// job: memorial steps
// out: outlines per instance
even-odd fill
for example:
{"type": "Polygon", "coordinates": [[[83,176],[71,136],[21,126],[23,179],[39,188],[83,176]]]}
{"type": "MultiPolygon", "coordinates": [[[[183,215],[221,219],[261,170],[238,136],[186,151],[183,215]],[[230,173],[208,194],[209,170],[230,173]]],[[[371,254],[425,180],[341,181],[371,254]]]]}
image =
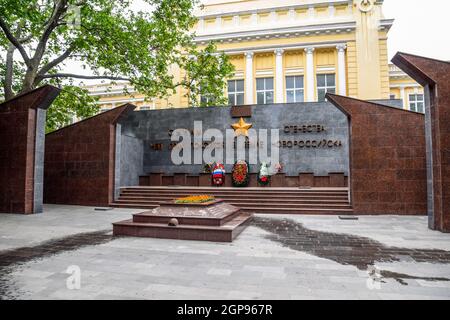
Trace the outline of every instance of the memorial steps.
{"type": "Polygon", "coordinates": [[[131,208],[152,209],[158,207],[160,202],[169,201],[174,199],[191,195],[206,194],[215,196],[218,199],[222,199],[227,203],[237,206],[246,212],[255,213],[286,214],[352,214],[353,210],[349,202],[348,192],[348,188],[314,188],[310,189],[290,188],[233,188],[201,187],[185,187],[170,186],[166,187],[127,187],[121,188],[120,196],[115,202],[111,204],[112,207],[131,208]]]}

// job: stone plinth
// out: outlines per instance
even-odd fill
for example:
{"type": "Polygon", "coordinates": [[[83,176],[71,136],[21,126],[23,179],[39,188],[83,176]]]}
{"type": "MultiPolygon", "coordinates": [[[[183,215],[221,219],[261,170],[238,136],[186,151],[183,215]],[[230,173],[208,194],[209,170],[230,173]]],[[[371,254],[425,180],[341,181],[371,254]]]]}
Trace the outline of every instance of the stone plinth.
{"type": "Polygon", "coordinates": [[[225,203],[221,200],[217,200],[208,203],[196,204],[177,204],[173,201],[165,202],[161,202],[159,207],[152,210],[133,215],[132,219],[119,222],[113,224],[113,234],[116,236],[128,236],[158,238],[185,240],[194,240],[224,242],[232,242],[245,228],[253,215],[246,213],[242,213],[238,207],[225,203]],[[176,226],[170,226],[169,222],[175,218],[179,224],[176,226]]]}

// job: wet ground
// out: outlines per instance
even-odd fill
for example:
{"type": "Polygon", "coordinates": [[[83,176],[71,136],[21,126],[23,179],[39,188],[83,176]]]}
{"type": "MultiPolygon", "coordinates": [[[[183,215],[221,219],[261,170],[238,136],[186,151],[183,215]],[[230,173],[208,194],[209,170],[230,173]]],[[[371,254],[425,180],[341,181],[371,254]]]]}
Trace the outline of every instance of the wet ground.
{"type": "Polygon", "coordinates": [[[53,239],[34,246],[11,249],[0,252],[0,299],[7,299],[10,297],[15,297],[14,286],[11,286],[11,275],[16,270],[28,262],[32,262],[42,259],[48,258],[57,254],[77,250],[83,247],[90,246],[94,246],[111,241],[113,238],[111,230],[103,230],[101,231],[81,233],[56,239],[53,239]]]}
{"type": "MultiPolygon", "coordinates": [[[[411,249],[385,245],[369,238],[345,234],[318,231],[305,228],[302,224],[289,219],[278,219],[255,217],[252,224],[271,233],[265,238],[281,243],[282,245],[291,249],[311,254],[315,256],[331,260],[343,265],[352,265],[356,267],[360,270],[369,270],[369,268],[375,266],[375,262],[398,262],[409,258],[416,262],[443,264],[449,264],[450,269],[450,251],[431,249],[411,249]]],[[[450,278],[438,277],[426,277],[416,276],[383,270],[378,270],[382,278],[391,278],[396,280],[403,285],[407,285],[406,279],[416,279],[430,281],[450,281],[450,278]]]]}
{"type": "Polygon", "coordinates": [[[134,210],[117,210],[101,212],[86,207],[46,206],[46,213],[38,216],[0,215],[0,299],[258,299],[450,299],[450,236],[427,230],[425,217],[362,217],[358,220],[343,221],[330,216],[279,216],[257,215],[252,223],[233,244],[134,238],[112,238],[110,223],[128,216],[134,210]],[[74,267],[80,271],[80,277],[75,279],[74,267]],[[78,281],[80,287],[72,285],[78,281]]]}

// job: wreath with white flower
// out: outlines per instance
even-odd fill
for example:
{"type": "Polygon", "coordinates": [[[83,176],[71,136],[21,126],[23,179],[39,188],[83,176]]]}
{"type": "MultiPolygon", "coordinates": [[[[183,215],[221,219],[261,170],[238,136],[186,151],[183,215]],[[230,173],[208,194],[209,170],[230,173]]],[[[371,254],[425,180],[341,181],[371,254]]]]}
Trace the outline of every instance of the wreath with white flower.
{"type": "Polygon", "coordinates": [[[266,163],[264,162],[262,162],[258,176],[258,183],[262,186],[266,186],[270,183],[270,179],[271,177],[269,173],[269,169],[266,163]]]}

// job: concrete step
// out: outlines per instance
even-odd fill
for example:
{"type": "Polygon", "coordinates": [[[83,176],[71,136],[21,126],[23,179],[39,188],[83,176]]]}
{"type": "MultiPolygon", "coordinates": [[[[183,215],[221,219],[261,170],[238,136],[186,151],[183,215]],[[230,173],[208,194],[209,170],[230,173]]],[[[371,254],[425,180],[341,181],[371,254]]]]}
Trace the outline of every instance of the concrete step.
{"type": "Polygon", "coordinates": [[[278,214],[297,214],[302,215],[300,214],[307,215],[339,215],[343,214],[348,215],[353,215],[353,209],[351,208],[334,209],[316,208],[289,208],[267,207],[241,207],[242,211],[247,212],[257,213],[278,214]]]}
{"type": "MultiPolygon", "coordinates": [[[[271,199],[266,203],[255,201],[231,201],[225,200],[226,203],[240,207],[249,207],[247,206],[263,207],[267,206],[272,207],[288,208],[297,207],[310,207],[315,208],[313,207],[336,208],[346,208],[350,207],[348,203],[335,204],[331,203],[284,203],[273,200],[277,199],[271,199]]],[[[155,201],[137,200],[132,201],[120,199],[115,201],[115,203],[124,204],[130,203],[135,204],[140,204],[157,205],[160,203],[155,201]]]]}
{"type": "Polygon", "coordinates": [[[209,194],[214,196],[218,199],[222,199],[227,203],[243,209],[247,212],[296,214],[352,214],[352,208],[349,202],[347,188],[339,188],[306,189],[286,188],[226,188],[204,187],[199,188],[193,187],[128,187],[121,189],[121,193],[119,199],[111,206],[127,208],[133,208],[152,209],[157,207],[160,202],[167,201],[186,196],[200,194],[209,194]]]}
{"type": "MultiPolygon", "coordinates": [[[[222,199],[233,198],[242,198],[246,199],[250,198],[255,199],[266,199],[270,197],[281,199],[308,199],[329,200],[333,199],[340,200],[347,200],[349,196],[345,195],[331,195],[333,194],[325,195],[293,195],[263,194],[256,194],[236,193],[232,194],[214,193],[208,193],[208,194],[222,199]]],[[[182,193],[166,193],[162,194],[154,193],[150,194],[140,193],[121,193],[119,197],[138,197],[159,198],[174,199],[196,194],[182,193]]]]}
{"type": "MultiPolygon", "coordinates": [[[[315,197],[277,197],[271,199],[267,199],[267,197],[255,198],[251,198],[243,196],[239,197],[238,195],[233,196],[229,195],[230,196],[222,196],[219,198],[229,202],[255,202],[259,203],[272,202],[276,199],[276,202],[285,203],[323,203],[344,204],[348,204],[348,199],[344,197],[335,199],[331,197],[323,198],[316,199],[315,197]]],[[[169,201],[175,199],[173,196],[145,196],[141,195],[137,196],[132,196],[124,195],[120,196],[120,200],[133,201],[144,201],[153,202],[157,203],[161,201],[169,201]]]]}
{"type": "Polygon", "coordinates": [[[279,191],[281,192],[273,191],[250,191],[245,189],[227,190],[220,189],[202,190],[192,189],[180,190],[176,188],[172,190],[150,190],[128,189],[122,189],[121,194],[175,194],[181,194],[179,195],[188,194],[224,194],[224,195],[237,193],[251,195],[284,195],[301,196],[299,195],[308,196],[321,196],[334,195],[347,196],[349,192],[333,191],[317,191],[313,192],[297,191],[279,191]]]}
{"type": "Polygon", "coordinates": [[[129,187],[121,187],[121,190],[143,190],[166,191],[171,191],[178,190],[182,191],[187,190],[196,190],[202,192],[205,190],[216,190],[234,192],[237,190],[244,190],[254,192],[299,192],[297,191],[304,192],[348,192],[348,188],[311,188],[307,187],[303,188],[300,187],[296,188],[281,188],[259,187],[244,187],[240,188],[232,187],[206,187],[184,186],[166,186],[162,187],[142,186],[131,186],[129,187]]]}
{"type": "MultiPolygon", "coordinates": [[[[242,211],[250,213],[259,213],[282,214],[297,214],[320,215],[327,215],[346,214],[350,215],[354,212],[350,205],[348,208],[328,208],[318,207],[314,208],[308,207],[300,207],[282,208],[278,206],[266,207],[268,206],[243,206],[240,204],[238,204],[242,211]]],[[[147,209],[152,209],[158,207],[157,205],[135,204],[125,204],[113,203],[109,206],[120,208],[147,209]]]]}

